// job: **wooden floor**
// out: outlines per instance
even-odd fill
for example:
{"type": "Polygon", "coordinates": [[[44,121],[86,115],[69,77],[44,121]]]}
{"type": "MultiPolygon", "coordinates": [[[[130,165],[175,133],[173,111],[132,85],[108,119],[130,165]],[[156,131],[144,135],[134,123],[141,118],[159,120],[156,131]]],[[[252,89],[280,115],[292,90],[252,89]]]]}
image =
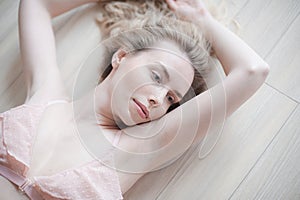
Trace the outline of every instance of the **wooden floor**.
{"type": "MultiPolygon", "coordinates": [[[[140,200],[166,200],[197,199],[212,200],[235,199],[284,199],[300,199],[300,63],[300,0],[233,0],[228,2],[228,14],[235,17],[241,26],[238,34],[271,65],[271,72],[265,83],[254,96],[226,121],[222,134],[217,144],[211,153],[203,159],[198,158],[199,148],[190,149],[183,157],[168,167],[145,176],[125,195],[125,199],[140,200]]],[[[87,54],[99,41],[100,35],[93,17],[99,10],[94,6],[84,6],[54,20],[55,33],[57,44],[57,59],[67,85],[71,94],[73,85],[76,78],[76,70],[87,54]]],[[[24,102],[26,90],[24,83],[20,61],[18,38],[17,18],[18,0],[0,0],[0,95],[0,112],[24,102]]]]}

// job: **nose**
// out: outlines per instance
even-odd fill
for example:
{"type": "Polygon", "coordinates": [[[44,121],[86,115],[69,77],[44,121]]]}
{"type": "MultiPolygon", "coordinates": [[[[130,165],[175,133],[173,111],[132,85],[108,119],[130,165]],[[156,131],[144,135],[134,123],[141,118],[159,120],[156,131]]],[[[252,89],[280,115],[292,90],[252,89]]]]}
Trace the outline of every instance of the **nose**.
{"type": "Polygon", "coordinates": [[[166,96],[168,92],[168,89],[161,87],[157,88],[148,96],[148,101],[150,105],[150,106],[154,106],[154,107],[162,105],[166,96]]]}

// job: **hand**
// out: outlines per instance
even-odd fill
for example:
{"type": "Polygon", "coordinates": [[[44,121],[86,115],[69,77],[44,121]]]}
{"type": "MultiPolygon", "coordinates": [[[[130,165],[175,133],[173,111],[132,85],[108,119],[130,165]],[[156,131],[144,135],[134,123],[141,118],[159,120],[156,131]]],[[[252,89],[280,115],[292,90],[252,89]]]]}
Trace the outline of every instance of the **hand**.
{"type": "Polygon", "coordinates": [[[204,17],[208,16],[210,17],[211,16],[209,12],[202,1],[200,0],[165,0],[169,6],[171,10],[173,10],[177,16],[181,19],[193,22],[195,20],[199,20],[204,17]]]}

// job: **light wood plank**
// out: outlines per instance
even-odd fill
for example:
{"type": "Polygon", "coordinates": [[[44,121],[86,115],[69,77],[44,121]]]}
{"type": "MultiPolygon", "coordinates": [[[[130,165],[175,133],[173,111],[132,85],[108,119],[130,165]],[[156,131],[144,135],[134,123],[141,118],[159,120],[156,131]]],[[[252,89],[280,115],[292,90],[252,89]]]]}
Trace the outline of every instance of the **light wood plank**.
{"type": "Polygon", "coordinates": [[[149,173],[145,175],[135,183],[135,185],[124,195],[124,199],[127,200],[141,200],[139,199],[148,200],[152,200],[156,198],[163,190],[167,185],[168,183],[177,172],[178,170],[188,158],[186,155],[188,155],[190,151],[188,151],[187,154],[172,164],[167,167],[154,172],[149,173]]]}
{"type": "MultiPolygon", "coordinates": [[[[186,162],[191,154],[196,148],[191,148],[179,159],[171,165],[158,171],[150,173],[141,178],[124,196],[125,199],[136,199],[151,200],[158,196],[167,185],[172,178],[178,171],[180,167],[186,162]]],[[[225,2],[225,7],[227,10],[225,16],[229,18],[234,17],[242,7],[246,4],[247,0],[241,0],[237,1],[233,0],[229,0],[225,2]]],[[[210,73],[216,76],[210,76],[206,83],[210,86],[212,86],[220,82],[221,79],[224,78],[224,73],[221,69],[219,63],[215,60],[211,60],[211,66],[216,68],[210,73]]],[[[213,0],[211,5],[219,5],[224,0],[213,0]]],[[[234,25],[232,30],[236,30],[234,25]]]]}
{"type": "Polygon", "coordinates": [[[299,102],[300,102],[300,87],[299,89],[300,81],[300,70],[299,66],[300,60],[300,14],[285,35],[282,38],[278,44],[267,58],[267,62],[270,64],[271,68],[270,74],[267,80],[267,83],[299,102]]]}
{"type": "Polygon", "coordinates": [[[1,29],[0,34],[0,43],[4,40],[5,36],[9,34],[15,27],[18,17],[17,18],[18,7],[19,1],[15,0],[1,0],[0,3],[0,25],[1,29]]]}
{"type": "Polygon", "coordinates": [[[233,115],[230,118],[225,125],[221,139],[209,156],[202,160],[197,159],[198,151],[194,152],[186,163],[182,167],[158,198],[162,200],[173,199],[228,199],[235,189],[244,178],[279,130],[282,126],[297,104],[268,86],[264,85],[255,96],[251,99],[233,115]],[[278,114],[279,117],[274,117],[274,113],[278,114]]]}
{"type": "Polygon", "coordinates": [[[135,186],[126,194],[125,199],[157,199],[194,199],[225,199],[229,197],[266,147],[273,137],[283,124],[297,104],[266,85],[259,92],[233,115],[227,122],[222,134],[222,138],[208,157],[203,160],[198,160],[198,150],[191,149],[179,160],[167,168],[150,174],[139,180],[135,186]],[[273,112],[278,112],[281,118],[273,118],[273,112]]]}
{"type": "Polygon", "coordinates": [[[203,1],[209,10],[214,14],[214,13],[217,9],[217,14],[221,16],[221,20],[223,18],[231,19],[234,18],[241,9],[242,8],[247,4],[248,0],[203,0],[203,1]]]}
{"type": "Polygon", "coordinates": [[[225,4],[227,8],[227,13],[229,16],[230,17],[236,17],[236,16],[239,12],[240,11],[241,11],[243,7],[247,4],[248,0],[225,0],[225,4]]]}
{"type": "Polygon", "coordinates": [[[300,7],[300,1],[290,0],[283,1],[281,0],[249,0],[247,4],[241,9],[236,17],[236,19],[240,22],[241,26],[240,34],[242,38],[262,56],[264,57],[272,50],[274,46],[281,37],[283,35],[299,13],[300,7]]]}
{"type": "MultiPolygon", "coordinates": [[[[57,50],[57,55],[58,65],[60,66],[62,75],[66,83],[68,92],[71,96],[75,89],[79,96],[95,86],[98,81],[99,75],[98,71],[101,66],[102,57],[98,53],[99,57],[97,61],[93,56],[90,56],[91,51],[101,42],[101,33],[95,19],[100,12],[100,7],[97,5],[86,5],[77,9],[75,14],[56,32],[57,50]]],[[[103,51],[92,51],[97,53],[103,51]]]]}
{"type": "MultiPolygon", "coordinates": [[[[63,78],[67,85],[69,94],[72,95],[74,82],[77,74],[77,70],[92,48],[93,48],[100,42],[100,31],[95,21],[95,17],[99,11],[99,6],[94,4],[83,6],[57,18],[53,21],[56,38],[57,48],[57,58],[58,64],[61,69],[63,78]]],[[[26,96],[26,90],[22,73],[22,69],[19,48],[17,20],[12,20],[3,27],[6,32],[3,36],[4,37],[0,45],[0,59],[2,63],[0,77],[0,92],[1,96],[0,101],[0,113],[10,108],[23,103],[26,96]],[[13,29],[11,29],[11,24],[13,25],[13,29]]],[[[87,70],[90,73],[84,74],[84,78],[81,82],[81,85],[78,84],[75,86],[80,87],[81,93],[85,91],[88,84],[92,79],[93,75],[96,76],[95,72],[95,67],[85,66],[91,68],[87,70]],[[93,68],[94,72],[90,72],[93,68]]],[[[14,10],[17,17],[18,4],[9,4],[7,9],[14,10]]],[[[93,83],[97,82],[97,75],[93,83]]],[[[8,12],[9,15],[12,12],[8,12]]]]}
{"type": "Polygon", "coordinates": [[[0,103],[0,112],[5,110],[9,107],[16,105],[10,101],[4,101],[9,97],[13,97],[13,94],[9,93],[8,88],[11,87],[20,75],[22,70],[19,52],[18,30],[17,23],[17,18],[18,2],[14,0],[12,1],[5,0],[1,2],[0,7],[1,14],[0,26],[1,24],[0,41],[0,58],[1,64],[0,83],[1,81],[0,88],[0,96],[1,94],[0,103]]]}
{"type": "Polygon", "coordinates": [[[300,120],[300,108],[299,104],[296,110],[286,124],[281,130],[267,150],[263,155],[247,177],[240,186],[231,199],[280,199],[284,200],[286,199],[293,200],[300,199],[300,128],[299,124],[300,120]]]}
{"type": "MultiPolygon", "coordinates": [[[[294,108],[296,104],[265,85],[262,90],[232,117],[228,122],[221,140],[210,156],[201,161],[192,161],[197,157],[196,152],[190,157],[194,149],[192,149],[177,162],[165,169],[147,175],[142,179],[126,194],[125,199],[154,199],[159,196],[159,199],[175,199],[192,198],[210,199],[228,197],[237,186],[254,163],[257,158],[294,108]],[[275,111],[279,113],[280,118],[274,118],[275,111]],[[215,194],[220,191],[219,195],[215,194]]],[[[283,1],[277,0],[271,1],[249,0],[246,5],[246,0],[239,0],[229,4],[231,10],[230,14],[234,15],[238,13],[237,17],[242,26],[242,37],[264,56],[268,54],[299,13],[299,1],[283,1]]],[[[98,8],[91,8],[90,12],[86,11],[80,12],[74,11],[54,21],[58,53],[58,62],[71,95],[76,79],[76,70],[89,51],[99,42],[99,33],[92,19],[98,8]]],[[[24,81],[22,77],[19,58],[16,17],[17,9],[17,1],[6,0],[0,2],[1,29],[0,38],[0,60],[2,64],[0,76],[0,112],[23,102],[25,95],[24,81]]],[[[284,38],[268,58],[272,67],[269,84],[281,90],[294,98],[295,90],[298,79],[296,67],[298,51],[295,44],[290,44],[292,40],[284,41],[284,38]],[[292,77],[293,83],[287,84],[287,80],[277,82],[282,71],[276,72],[276,66],[271,64],[280,58],[280,46],[284,47],[288,45],[292,61],[290,65],[292,69],[288,77],[292,77]],[[295,47],[295,53],[291,52],[295,47]]],[[[80,95],[91,85],[90,71],[82,74],[76,89],[80,95]]],[[[295,33],[297,28],[293,28],[293,31],[289,31],[285,37],[294,37],[295,41],[299,40],[295,33]]],[[[298,19],[292,26],[296,27],[295,23],[299,26],[298,19]]],[[[287,168],[294,167],[288,164],[287,168]]]]}
{"type": "MultiPolygon", "coordinates": [[[[258,52],[264,56],[267,55],[277,41],[286,30],[295,17],[297,12],[297,8],[299,8],[299,4],[292,1],[285,2],[273,1],[262,1],[256,0],[244,1],[238,0],[240,1],[228,1],[227,4],[229,7],[229,16],[237,16],[236,18],[241,25],[241,29],[239,30],[241,37],[251,44],[258,52]],[[265,25],[269,25],[267,30],[265,25]],[[268,41],[265,43],[266,38],[268,41]]],[[[154,199],[166,186],[166,191],[170,187],[172,187],[173,181],[167,187],[166,185],[176,173],[184,173],[178,171],[182,164],[186,162],[191,152],[187,152],[189,153],[182,159],[175,163],[175,167],[170,167],[170,169],[165,169],[161,171],[153,173],[144,177],[130,190],[126,196],[126,199],[154,199]]],[[[185,187],[189,188],[194,182],[190,184],[188,181],[181,185],[184,191],[185,187]]],[[[178,199],[175,191],[175,195],[171,196],[170,199],[174,198],[178,199]]],[[[163,195],[160,199],[167,198],[163,195]]],[[[240,121],[238,116],[236,121],[240,121]]],[[[235,179],[236,183],[238,183],[238,179],[235,179]]],[[[275,135],[275,132],[271,133],[275,135]]],[[[251,168],[251,165],[247,166],[251,168]]],[[[232,189],[234,189],[233,185],[232,189]]]]}

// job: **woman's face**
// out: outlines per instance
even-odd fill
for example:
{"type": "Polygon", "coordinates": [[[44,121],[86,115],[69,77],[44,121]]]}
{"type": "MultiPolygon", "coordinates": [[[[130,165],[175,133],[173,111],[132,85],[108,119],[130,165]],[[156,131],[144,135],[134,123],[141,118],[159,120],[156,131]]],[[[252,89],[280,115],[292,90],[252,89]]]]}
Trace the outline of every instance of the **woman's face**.
{"type": "Polygon", "coordinates": [[[113,59],[117,57],[119,58],[119,62],[113,62],[113,69],[109,76],[111,83],[111,107],[115,121],[121,121],[128,126],[130,126],[146,122],[157,119],[163,116],[171,105],[180,101],[190,87],[192,83],[194,75],[194,71],[192,67],[188,62],[187,56],[183,54],[175,44],[167,41],[163,41],[156,44],[151,48],[133,53],[122,54],[117,52],[113,59]]]}

